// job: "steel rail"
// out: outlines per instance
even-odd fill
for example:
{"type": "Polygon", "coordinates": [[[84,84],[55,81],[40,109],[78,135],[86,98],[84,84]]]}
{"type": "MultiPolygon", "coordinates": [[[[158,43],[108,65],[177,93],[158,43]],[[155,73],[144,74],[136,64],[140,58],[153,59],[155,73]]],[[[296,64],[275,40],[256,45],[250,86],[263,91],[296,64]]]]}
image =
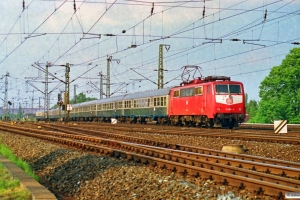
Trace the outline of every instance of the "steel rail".
{"type": "MultiPolygon", "coordinates": [[[[127,152],[99,146],[91,143],[87,143],[79,140],[74,140],[66,139],[59,137],[55,137],[43,134],[40,133],[44,131],[33,129],[29,130],[33,132],[38,132],[38,134],[25,131],[21,131],[15,127],[0,127],[0,129],[8,129],[5,131],[11,131],[15,132],[29,136],[33,136],[61,143],[79,147],[88,150],[97,150],[97,151],[116,156],[124,156],[127,158],[148,163],[183,173],[187,173],[191,175],[200,176],[204,178],[214,179],[215,181],[219,181],[226,185],[227,184],[238,186],[241,189],[247,188],[248,189],[253,190],[260,194],[265,193],[263,194],[276,195],[282,198],[283,192],[300,192],[299,188],[292,187],[278,184],[279,183],[271,183],[261,180],[256,180],[252,178],[239,176],[236,174],[229,174],[222,172],[201,167],[189,165],[171,161],[164,160],[160,158],[155,158],[147,156],[139,155],[127,152]]],[[[117,141],[109,141],[115,145],[117,141]]],[[[50,132],[50,134],[54,134],[63,135],[57,133],[50,132]]]]}
{"type": "MultiPolygon", "coordinates": [[[[169,134],[178,135],[193,136],[212,137],[216,138],[220,137],[221,138],[230,139],[245,140],[265,142],[279,143],[288,144],[293,144],[297,145],[300,144],[300,137],[276,135],[260,134],[247,135],[247,133],[243,133],[234,130],[231,132],[227,130],[226,132],[224,129],[201,129],[201,131],[198,130],[200,129],[192,129],[188,130],[184,129],[178,130],[170,129],[172,130],[165,129],[163,130],[151,129],[143,127],[129,127],[124,129],[123,127],[107,126],[101,126],[103,127],[96,126],[96,128],[101,129],[110,129],[122,131],[127,130],[125,131],[134,132],[156,133],[159,134],[169,134]]],[[[91,125],[94,126],[96,125],[91,125]]]]}
{"type": "MultiPolygon", "coordinates": [[[[225,165],[234,166],[239,168],[250,169],[254,171],[258,171],[267,173],[271,174],[275,174],[286,177],[292,177],[296,179],[300,180],[300,170],[299,168],[300,164],[294,163],[288,163],[291,164],[295,164],[295,167],[283,166],[286,162],[283,164],[277,160],[277,163],[271,164],[260,162],[253,162],[253,160],[245,160],[243,156],[243,159],[231,158],[226,157],[226,153],[223,153],[223,156],[212,155],[200,153],[196,153],[189,151],[169,149],[164,148],[164,152],[171,152],[173,156],[175,155],[179,155],[187,157],[194,158],[198,160],[207,161],[215,163],[219,163],[225,165]]],[[[83,139],[87,141],[91,141],[101,143],[106,145],[112,142],[115,144],[123,142],[113,140],[107,140],[103,138],[91,138],[90,136],[86,136],[79,135],[75,132],[71,132],[66,130],[55,127],[52,127],[56,130],[63,132],[67,132],[71,134],[69,137],[79,139],[83,139]]],[[[144,147],[144,146],[139,144],[139,147],[144,147]]],[[[142,139],[138,138],[139,142],[142,139]]],[[[263,161],[265,159],[259,158],[263,161]]],[[[111,135],[114,137],[116,134],[111,135]]],[[[151,147],[154,148],[159,148],[157,147],[151,147]]],[[[147,145],[148,149],[150,147],[147,145]]]]}
{"type": "Polygon", "coordinates": [[[121,139],[125,141],[130,141],[134,142],[135,141],[143,144],[152,145],[173,149],[179,149],[177,150],[187,151],[204,154],[224,157],[236,159],[247,160],[251,162],[259,162],[268,164],[277,165],[294,168],[300,168],[300,163],[281,160],[261,157],[244,154],[239,154],[231,153],[210,149],[193,146],[184,145],[180,144],[173,144],[158,142],[151,140],[147,140],[142,138],[124,135],[113,133],[94,130],[88,130],[83,128],[68,126],[61,126],[56,124],[55,127],[48,125],[43,126],[52,129],[71,134],[83,133],[87,134],[89,133],[95,136],[101,136],[107,138],[112,138],[121,139]],[[66,130],[66,128],[77,131],[78,132],[70,131],[66,130]]]}

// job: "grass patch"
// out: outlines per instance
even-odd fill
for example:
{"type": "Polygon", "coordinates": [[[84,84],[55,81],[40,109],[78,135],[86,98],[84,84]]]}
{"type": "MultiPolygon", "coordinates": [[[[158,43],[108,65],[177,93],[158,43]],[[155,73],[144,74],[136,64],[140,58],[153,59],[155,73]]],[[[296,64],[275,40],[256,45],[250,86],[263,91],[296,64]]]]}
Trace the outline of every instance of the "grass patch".
{"type": "MultiPolygon", "coordinates": [[[[29,200],[31,199],[31,195],[29,191],[21,187],[19,180],[15,179],[11,176],[6,168],[0,162],[0,199],[3,200],[29,200]]],[[[16,157],[10,149],[2,143],[1,138],[0,139],[0,154],[1,154],[19,167],[27,174],[33,178],[37,181],[39,181],[39,177],[35,175],[30,165],[21,159],[16,157]]]]}
{"type": "Polygon", "coordinates": [[[0,199],[3,200],[29,200],[31,199],[31,195],[30,192],[20,186],[20,184],[19,180],[13,179],[7,170],[0,162],[0,199]]]}
{"type": "Polygon", "coordinates": [[[30,176],[36,180],[36,181],[40,181],[39,180],[38,176],[35,175],[32,169],[29,164],[24,161],[21,159],[16,157],[13,153],[8,147],[1,143],[1,138],[0,140],[0,154],[1,154],[8,159],[14,163],[24,171],[30,176]]]}

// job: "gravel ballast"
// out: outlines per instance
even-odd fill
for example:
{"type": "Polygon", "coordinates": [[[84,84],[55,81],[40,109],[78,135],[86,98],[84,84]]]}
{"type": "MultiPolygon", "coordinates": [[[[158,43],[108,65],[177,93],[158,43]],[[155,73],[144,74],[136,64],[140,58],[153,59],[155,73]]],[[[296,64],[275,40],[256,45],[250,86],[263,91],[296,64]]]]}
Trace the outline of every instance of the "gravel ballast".
{"type": "MultiPolygon", "coordinates": [[[[238,200],[247,199],[273,199],[267,196],[258,197],[246,190],[239,190],[230,186],[223,186],[213,181],[176,174],[158,168],[154,168],[122,159],[113,158],[94,153],[75,150],[64,146],[56,145],[46,141],[5,132],[0,132],[0,136],[3,143],[9,147],[16,155],[30,164],[35,172],[40,178],[40,182],[44,185],[60,199],[90,199],[102,199],[106,200],[113,199],[146,199],[172,199],[176,200],[199,199],[225,199],[238,200]]],[[[217,138],[189,137],[179,136],[169,138],[166,136],[152,135],[151,140],[165,140],[172,143],[191,145],[219,150],[225,145],[232,144],[243,144],[250,154],[261,156],[299,162],[300,154],[298,146],[294,145],[264,143],[260,142],[234,141],[225,139],[217,138]]],[[[142,137],[148,137],[142,134],[136,134],[142,137]]]]}

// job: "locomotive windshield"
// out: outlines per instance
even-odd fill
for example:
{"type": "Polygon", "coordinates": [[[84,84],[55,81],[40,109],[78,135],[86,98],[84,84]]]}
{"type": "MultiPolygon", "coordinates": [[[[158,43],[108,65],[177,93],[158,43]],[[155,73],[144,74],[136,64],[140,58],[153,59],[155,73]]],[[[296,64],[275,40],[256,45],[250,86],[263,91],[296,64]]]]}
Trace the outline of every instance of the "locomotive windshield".
{"type": "Polygon", "coordinates": [[[216,86],[216,93],[219,94],[241,94],[241,86],[236,84],[219,84],[217,85],[216,86]]]}

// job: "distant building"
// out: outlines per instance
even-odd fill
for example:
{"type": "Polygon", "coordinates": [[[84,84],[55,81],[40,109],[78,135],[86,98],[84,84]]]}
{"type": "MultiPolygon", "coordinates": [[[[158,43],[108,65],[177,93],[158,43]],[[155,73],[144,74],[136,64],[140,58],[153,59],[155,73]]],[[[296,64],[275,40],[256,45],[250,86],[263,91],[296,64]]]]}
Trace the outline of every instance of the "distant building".
{"type": "MultiPolygon", "coordinates": [[[[0,115],[2,115],[6,112],[12,114],[18,114],[19,108],[13,108],[3,109],[3,107],[0,107],[0,115]]],[[[34,114],[39,110],[41,110],[38,108],[21,108],[21,109],[23,113],[23,115],[30,115],[34,114]]],[[[44,108],[40,108],[42,109],[44,108]]]]}

